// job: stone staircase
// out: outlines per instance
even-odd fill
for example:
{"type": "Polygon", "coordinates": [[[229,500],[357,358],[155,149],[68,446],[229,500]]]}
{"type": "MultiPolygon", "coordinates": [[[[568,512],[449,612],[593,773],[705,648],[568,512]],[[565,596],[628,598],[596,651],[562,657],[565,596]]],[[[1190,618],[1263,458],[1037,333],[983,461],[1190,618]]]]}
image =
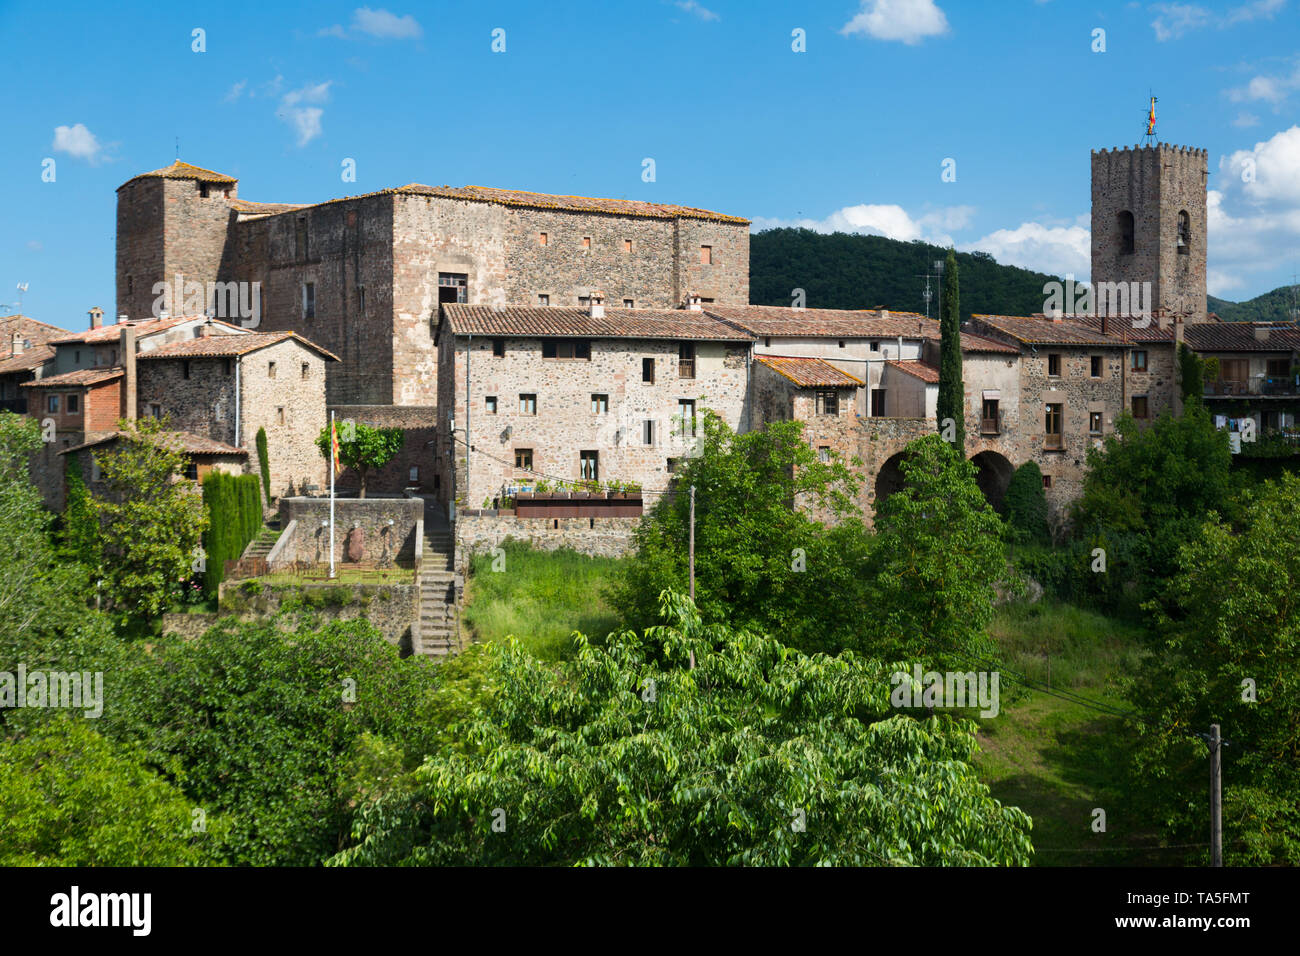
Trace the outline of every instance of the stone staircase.
{"type": "Polygon", "coordinates": [[[275,545],[278,537],[276,531],[263,527],[259,533],[246,547],[240,559],[256,558],[265,559],[275,545]]]}
{"type": "Polygon", "coordinates": [[[461,584],[453,570],[454,554],[454,541],[451,528],[435,507],[426,509],[424,539],[416,544],[422,549],[419,583],[420,601],[418,639],[414,652],[436,658],[446,657],[459,651],[460,647],[457,613],[457,599],[461,584]]]}

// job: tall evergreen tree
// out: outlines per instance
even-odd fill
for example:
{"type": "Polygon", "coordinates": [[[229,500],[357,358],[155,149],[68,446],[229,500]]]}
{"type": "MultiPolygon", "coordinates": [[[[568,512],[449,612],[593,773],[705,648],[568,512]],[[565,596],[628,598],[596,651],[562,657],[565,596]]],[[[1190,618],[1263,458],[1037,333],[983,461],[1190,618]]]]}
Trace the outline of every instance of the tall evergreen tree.
{"type": "Polygon", "coordinates": [[[937,417],[940,434],[946,437],[945,420],[951,418],[955,426],[954,448],[964,457],[965,439],[965,392],[963,379],[960,333],[959,287],[958,267],[954,249],[949,248],[940,308],[941,333],[940,370],[937,403],[937,417]]]}

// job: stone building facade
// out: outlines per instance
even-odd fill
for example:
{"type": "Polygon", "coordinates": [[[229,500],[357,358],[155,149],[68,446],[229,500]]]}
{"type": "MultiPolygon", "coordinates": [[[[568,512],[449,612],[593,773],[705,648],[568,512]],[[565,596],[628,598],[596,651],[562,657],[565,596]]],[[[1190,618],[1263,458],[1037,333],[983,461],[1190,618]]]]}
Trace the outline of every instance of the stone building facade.
{"type": "Polygon", "coordinates": [[[535,489],[537,482],[617,481],[638,483],[648,493],[667,487],[674,461],[692,453],[691,426],[708,407],[737,431],[750,428],[750,336],[702,311],[539,307],[495,309],[489,306],[446,305],[439,336],[440,380],[438,459],[440,496],[469,508],[488,506],[505,491],[535,489]]]}
{"type": "Polygon", "coordinates": [[[257,330],[296,330],[342,358],[327,382],[329,403],[431,405],[437,400],[437,363],[433,343],[441,303],[577,306],[595,289],[605,290],[612,305],[630,301],[633,307],[675,308],[690,290],[720,304],[744,304],[748,298],[748,220],[704,210],[659,203],[553,195],[480,187],[432,187],[415,185],[311,205],[260,203],[239,199],[235,179],[179,161],[168,167],[134,177],[118,189],[117,296],[120,310],[139,318],[155,312],[156,283],[234,283],[260,290],[257,330]]]}
{"type": "Polygon", "coordinates": [[[170,344],[139,355],[138,399],[140,414],[166,418],[170,428],[193,433],[249,452],[249,470],[257,474],[256,435],[260,428],[266,431],[272,496],[299,494],[307,486],[318,492],[327,485],[327,463],[314,442],[327,423],[324,389],[327,362],[337,361],[332,354],[290,332],[203,337],[170,344]]]}

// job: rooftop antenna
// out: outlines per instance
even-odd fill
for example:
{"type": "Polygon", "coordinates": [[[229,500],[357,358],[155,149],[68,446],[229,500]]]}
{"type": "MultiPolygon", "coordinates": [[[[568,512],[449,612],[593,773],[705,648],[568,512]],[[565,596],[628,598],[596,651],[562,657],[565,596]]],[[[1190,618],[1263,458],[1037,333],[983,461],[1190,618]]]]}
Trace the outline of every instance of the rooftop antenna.
{"type": "Polygon", "coordinates": [[[1145,122],[1145,131],[1143,139],[1145,144],[1149,146],[1158,143],[1158,138],[1156,130],[1156,106],[1157,99],[1154,95],[1150,95],[1148,109],[1145,122]]]}
{"type": "Polygon", "coordinates": [[[175,144],[176,160],[179,161],[179,139],[178,135],[175,139],[175,144]]]}
{"type": "Polygon", "coordinates": [[[935,279],[937,284],[941,286],[945,264],[945,260],[933,260],[933,272],[928,272],[923,275],[917,275],[918,278],[925,278],[926,282],[926,286],[922,293],[922,297],[925,303],[925,310],[926,318],[930,319],[930,304],[932,300],[933,294],[930,288],[930,280],[935,279]]]}
{"type": "Polygon", "coordinates": [[[25,282],[21,282],[17,284],[17,290],[19,294],[17,305],[19,313],[21,313],[22,307],[22,297],[29,288],[29,284],[25,282]]]}

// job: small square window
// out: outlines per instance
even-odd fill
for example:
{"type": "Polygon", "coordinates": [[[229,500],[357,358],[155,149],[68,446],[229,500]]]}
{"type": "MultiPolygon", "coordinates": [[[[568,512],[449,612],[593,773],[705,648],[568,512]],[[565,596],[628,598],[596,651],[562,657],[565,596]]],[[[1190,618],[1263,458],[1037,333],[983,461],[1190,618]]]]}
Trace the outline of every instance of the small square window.
{"type": "Polygon", "coordinates": [[[75,394],[68,394],[66,397],[66,412],[70,414],[74,414],[79,412],[79,395],[75,394]]]}
{"type": "Polygon", "coordinates": [[[1148,397],[1144,395],[1134,395],[1131,400],[1132,414],[1135,419],[1143,420],[1149,418],[1148,397]]]}
{"type": "Polygon", "coordinates": [[[625,298],[622,300],[624,309],[630,309],[634,308],[634,300],[630,298],[625,298]]]}
{"type": "Polygon", "coordinates": [[[838,392],[831,390],[824,390],[816,392],[816,414],[821,415],[834,416],[839,414],[838,392]]]}
{"type": "Polygon", "coordinates": [[[310,368],[310,364],[305,362],[301,364],[301,372],[300,376],[303,380],[309,378],[310,368]]]}
{"type": "Polygon", "coordinates": [[[1061,373],[1061,354],[1052,353],[1048,355],[1048,375],[1051,377],[1060,377],[1061,373]]]}
{"type": "Polygon", "coordinates": [[[199,192],[201,198],[209,198],[210,194],[210,185],[206,182],[199,182],[199,192]]]}
{"type": "Polygon", "coordinates": [[[197,464],[190,460],[186,465],[184,475],[187,479],[197,481],[199,477],[197,464]]]}
{"type": "Polygon", "coordinates": [[[694,437],[696,432],[696,408],[694,400],[681,399],[678,403],[679,407],[679,415],[682,425],[681,434],[686,437],[694,437]]]}
{"type": "Polygon", "coordinates": [[[1100,412],[1089,412],[1089,432],[1093,435],[1098,435],[1102,434],[1103,424],[1103,414],[1100,412]]]}
{"type": "Polygon", "coordinates": [[[642,436],[644,445],[654,445],[654,422],[651,420],[645,420],[643,423],[642,436]]]}
{"type": "Polygon", "coordinates": [[[585,250],[589,250],[591,247],[591,236],[584,236],[582,240],[582,248],[585,250]]]}
{"type": "Polygon", "coordinates": [[[535,393],[519,394],[519,413],[529,415],[536,415],[537,411],[537,397],[535,393]]]}
{"type": "Polygon", "coordinates": [[[162,416],[162,406],[158,403],[151,403],[149,407],[149,413],[151,418],[160,419],[162,416]]]}
{"type": "Polygon", "coordinates": [[[544,246],[548,245],[548,233],[544,232],[538,232],[538,239],[539,245],[544,246]]]}
{"type": "Polygon", "coordinates": [[[674,458],[667,458],[665,467],[668,474],[672,474],[676,472],[678,463],[678,459],[674,458]]]}
{"type": "Polygon", "coordinates": [[[544,307],[550,305],[550,298],[549,294],[538,294],[538,305],[544,307]]]}
{"type": "Polygon", "coordinates": [[[655,379],[655,360],[652,358],[643,358],[642,363],[642,370],[643,382],[648,383],[654,383],[655,379]]]}
{"type": "Polygon", "coordinates": [[[1052,476],[1048,475],[1042,475],[1043,487],[1045,489],[1050,489],[1052,486],[1052,476]]]}
{"type": "Polygon", "coordinates": [[[52,413],[58,413],[60,409],[60,395],[49,395],[47,398],[47,412],[52,413]]]}
{"type": "Polygon", "coordinates": [[[269,361],[267,373],[268,378],[276,378],[277,364],[275,361],[269,361]]]}
{"type": "Polygon", "coordinates": [[[504,338],[494,338],[492,341],[492,352],[494,357],[504,357],[505,353],[505,342],[504,338]]]}
{"type": "Polygon", "coordinates": [[[1091,377],[1096,378],[1102,377],[1103,371],[1103,357],[1095,355],[1090,357],[1090,373],[1091,377]]]}
{"type": "Polygon", "coordinates": [[[826,463],[830,461],[830,446],[820,446],[818,449],[818,456],[819,462],[826,463]]]}
{"type": "Polygon", "coordinates": [[[485,403],[486,413],[494,415],[498,413],[498,402],[496,396],[487,396],[485,399],[485,403]]]}
{"type": "Polygon", "coordinates": [[[1147,357],[1147,351],[1143,350],[1133,350],[1131,353],[1131,369],[1135,371],[1144,371],[1148,368],[1147,357]]]}
{"type": "Polygon", "coordinates": [[[609,410],[609,399],[607,394],[591,394],[592,412],[595,414],[606,414],[609,410]]]}
{"type": "Polygon", "coordinates": [[[517,448],[515,451],[515,468],[518,470],[532,470],[533,466],[533,450],[530,448],[517,448]]]}
{"type": "Polygon", "coordinates": [[[419,466],[410,466],[408,473],[408,481],[412,484],[418,484],[419,480],[419,466]]]}
{"type": "Polygon", "coordinates": [[[276,408],[276,421],[278,425],[285,425],[285,409],[282,405],[276,408]]]}
{"type": "Polygon", "coordinates": [[[870,351],[875,352],[880,352],[880,342],[877,340],[871,340],[869,343],[869,347],[870,351]]]}
{"type": "Polygon", "coordinates": [[[838,340],[838,348],[842,348],[841,349],[845,348],[845,341],[843,340],[838,340]]]}
{"type": "Polygon", "coordinates": [[[702,245],[700,253],[700,260],[701,264],[712,264],[713,260],[713,250],[712,246],[702,245]]]}
{"type": "Polygon", "coordinates": [[[599,479],[599,452],[594,450],[585,450],[580,452],[580,476],[583,481],[595,481],[599,479]]]}
{"type": "Polygon", "coordinates": [[[629,238],[623,240],[623,251],[626,253],[631,253],[633,250],[633,240],[629,238]]]}

